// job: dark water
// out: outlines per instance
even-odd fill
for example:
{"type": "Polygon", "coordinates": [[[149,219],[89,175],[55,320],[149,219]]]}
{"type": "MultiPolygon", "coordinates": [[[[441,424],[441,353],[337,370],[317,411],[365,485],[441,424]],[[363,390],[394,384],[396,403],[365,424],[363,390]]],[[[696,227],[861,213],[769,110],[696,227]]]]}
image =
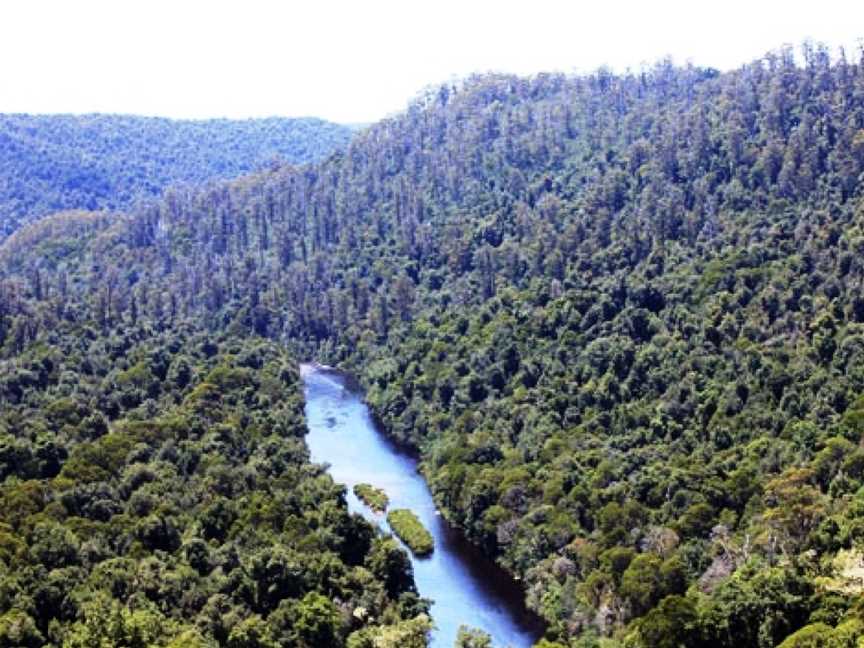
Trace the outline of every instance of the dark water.
{"type": "Polygon", "coordinates": [[[369,483],[385,490],[389,497],[391,508],[409,508],[418,516],[435,538],[435,550],[430,558],[412,558],[415,578],[420,595],[435,600],[431,612],[437,628],[432,637],[431,646],[452,648],[459,625],[465,624],[481,629],[490,634],[496,647],[528,648],[539,637],[541,628],[536,617],[527,612],[522,603],[523,593],[516,583],[493,562],[468,543],[437,514],[430,492],[423,478],[418,474],[416,461],[389,442],[376,428],[360,395],[346,385],[346,381],[337,373],[303,365],[302,372],[306,387],[306,414],[309,431],[306,439],[314,462],[330,464],[329,471],[335,481],[348,486],[348,507],[388,531],[385,515],[373,513],[356,499],[351,489],[357,483],[369,483]]]}

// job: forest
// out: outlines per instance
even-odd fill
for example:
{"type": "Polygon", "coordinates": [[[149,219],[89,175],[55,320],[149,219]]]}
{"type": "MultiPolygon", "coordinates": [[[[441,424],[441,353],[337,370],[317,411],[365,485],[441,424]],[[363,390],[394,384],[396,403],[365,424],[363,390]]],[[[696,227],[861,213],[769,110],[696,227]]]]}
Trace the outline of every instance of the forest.
{"type": "Polygon", "coordinates": [[[344,494],[306,455],[296,362],[313,359],[352,371],[389,436],[416,449],[436,501],[448,520],[526,585],[526,601],[549,625],[539,648],[724,646],[851,647],[864,639],[861,573],[864,563],[864,54],[833,56],[822,46],[804,45],[798,53],[787,47],[728,73],[662,61],[639,72],[521,77],[489,73],[424,92],[400,114],[357,133],[347,147],[307,166],[273,165],[235,180],[169,189],[159,198],[116,212],[66,211],[21,227],[0,245],[0,449],[3,582],[0,586],[0,644],[88,646],[107,632],[126,633],[128,645],[353,646],[423,645],[427,606],[416,594],[403,552],[345,511],[344,494]]]}
{"type": "Polygon", "coordinates": [[[137,199],[157,196],[169,186],[184,183],[202,184],[208,181],[236,177],[275,164],[312,162],[346,146],[352,134],[351,128],[321,120],[276,118],[240,120],[217,119],[192,121],[113,115],[44,115],[0,114],[0,241],[22,225],[57,211],[79,209],[94,210],[131,208],[137,199]]]}

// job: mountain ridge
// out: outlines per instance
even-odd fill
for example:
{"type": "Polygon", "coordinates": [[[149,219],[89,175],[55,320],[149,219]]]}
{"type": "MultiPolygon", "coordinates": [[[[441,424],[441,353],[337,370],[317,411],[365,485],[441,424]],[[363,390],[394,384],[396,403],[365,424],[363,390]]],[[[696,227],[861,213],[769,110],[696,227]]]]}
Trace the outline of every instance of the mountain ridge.
{"type": "Polygon", "coordinates": [[[171,185],[185,182],[198,183],[242,175],[277,162],[302,163],[321,158],[346,145],[353,129],[315,118],[287,118],[180,120],[166,118],[92,113],[84,115],[60,114],[54,115],[0,114],[0,169],[4,174],[0,186],[0,236],[7,236],[21,224],[61,209],[127,209],[138,199],[156,196],[171,185]]]}
{"type": "MultiPolygon", "coordinates": [[[[406,110],[359,133],[345,150],[309,167],[279,167],[219,185],[175,190],[114,222],[98,243],[74,221],[60,239],[32,237],[39,247],[6,255],[0,278],[0,347],[8,362],[45,344],[59,331],[85,328],[97,340],[122,340],[129,325],[162,330],[187,325],[236,341],[260,337],[281,341],[294,355],[348,368],[366,385],[368,400],[390,435],[420,450],[427,479],[443,514],[526,585],[529,605],[550,623],[544,646],[797,646],[816,634],[839,642],[864,635],[864,618],[855,596],[830,583],[838,555],[857,551],[864,536],[864,399],[864,201],[864,65],[806,47],[802,66],[784,49],[728,74],[662,63],[641,74],[480,76],[426,93],[406,110]]],[[[60,386],[34,387],[23,377],[0,393],[15,408],[60,386]]],[[[147,400],[128,386],[122,392],[133,411],[147,400]]]]}

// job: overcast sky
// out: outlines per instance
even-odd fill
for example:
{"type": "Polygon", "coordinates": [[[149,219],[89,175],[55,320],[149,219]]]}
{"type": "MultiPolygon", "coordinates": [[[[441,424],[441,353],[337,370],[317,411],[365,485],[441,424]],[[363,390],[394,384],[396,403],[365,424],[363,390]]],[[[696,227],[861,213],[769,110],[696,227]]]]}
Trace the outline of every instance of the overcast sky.
{"type": "Polygon", "coordinates": [[[318,116],[340,122],[369,122],[399,110],[423,87],[473,72],[495,70],[529,74],[544,70],[589,71],[605,64],[616,69],[635,68],[669,54],[676,60],[729,70],[785,43],[799,44],[806,38],[855,49],[864,35],[864,3],[860,0],[725,0],[721,2],[637,0],[495,0],[365,1],[309,0],[304,2],[243,0],[232,2],[181,0],[1,0],[0,5],[0,112],[111,112],[187,117],[318,116]]]}

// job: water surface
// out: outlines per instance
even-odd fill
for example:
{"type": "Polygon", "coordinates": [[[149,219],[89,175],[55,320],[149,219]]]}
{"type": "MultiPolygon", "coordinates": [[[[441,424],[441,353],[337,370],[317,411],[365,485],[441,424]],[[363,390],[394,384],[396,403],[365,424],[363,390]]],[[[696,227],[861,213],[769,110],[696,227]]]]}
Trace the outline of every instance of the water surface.
{"type": "Polygon", "coordinates": [[[412,556],[415,579],[420,595],[434,600],[431,613],[437,629],[432,636],[431,647],[452,648],[460,625],[466,624],[481,629],[490,634],[496,647],[528,648],[540,635],[539,621],[524,608],[522,590],[507,574],[452,529],[437,512],[429,490],[422,476],[418,474],[416,460],[393,445],[378,431],[360,394],[350,388],[341,374],[303,364],[302,373],[306,389],[306,414],[309,431],[306,438],[313,462],[329,464],[329,471],[335,481],[348,487],[348,508],[389,532],[384,514],[374,513],[358,500],[351,490],[356,483],[369,483],[385,490],[390,499],[390,508],[409,508],[416,514],[434,537],[435,549],[431,557],[419,559],[412,556]]]}

